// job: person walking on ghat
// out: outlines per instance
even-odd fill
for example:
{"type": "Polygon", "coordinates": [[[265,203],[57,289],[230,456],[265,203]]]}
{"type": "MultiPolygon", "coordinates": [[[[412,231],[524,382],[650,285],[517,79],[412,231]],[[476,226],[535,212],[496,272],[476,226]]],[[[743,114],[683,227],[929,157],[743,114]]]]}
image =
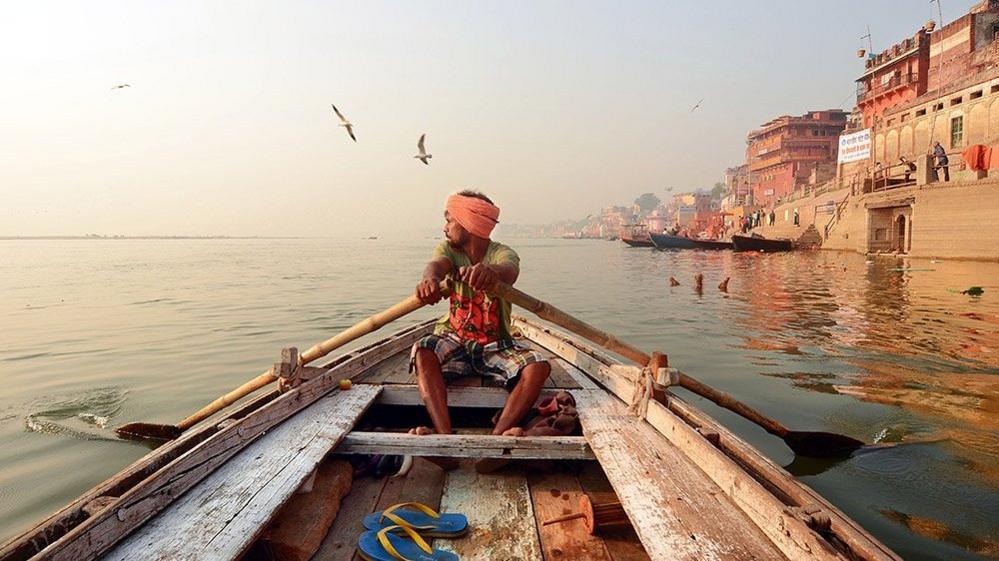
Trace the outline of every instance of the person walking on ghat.
{"type": "Polygon", "coordinates": [[[775,213],[773,209],[772,208],[769,214],[768,221],[770,226],[773,226],[775,222],[775,213]]]}
{"type": "Polygon", "coordinates": [[[936,159],[936,169],[943,169],[943,181],[949,182],[949,160],[945,150],[938,141],[935,141],[933,147],[933,154],[936,159]]]}
{"type": "Polygon", "coordinates": [[[794,226],[798,226],[800,225],[799,214],[798,209],[796,208],[794,209],[793,210],[793,222],[794,226]]]}
{"type": "MultiPolygon", "coordinates": [[[[498,281],[513,285],[519,276],[519,257],[513,249],[489,238],[498,220],[499,210],[488,197],[476,191],[466,190],[448,197],[445,208],[444,240],[436,247],[416,289],[416,296],[426,304],[433,304],[443,299],[439,283],[449,274],[455,281],[449,299],[448,313],[438,320],[433,333],[421,339],[411,349],[410,371],[415,369],[421,398],[426,406],[435,431],[439,434],[450,434],[452,430],[447,403],[447,381],[464,376],[489,376],[502,382],[509,394],[492,434],[503,434],[519,425],[537,400],[551,371],[549,363],[543,356],[516,343],[511,331],[511,304],[487,293],[498,281]]],[[[429,427],[418,427],[409,432],[415,434],[431,434],[429,427]]]]}

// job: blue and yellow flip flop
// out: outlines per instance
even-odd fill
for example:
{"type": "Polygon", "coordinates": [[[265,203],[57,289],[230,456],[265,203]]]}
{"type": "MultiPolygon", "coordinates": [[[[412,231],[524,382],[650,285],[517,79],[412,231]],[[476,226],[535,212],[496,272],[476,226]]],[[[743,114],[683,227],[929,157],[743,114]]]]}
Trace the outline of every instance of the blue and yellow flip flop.
{"type": "Polygon", "coordinates": [[[418,532],[423,536],[446,538],[463,536],[468,530],[468,522],[465,515],[457,513],[438,513],[428,506],[420,503],[407,502],[394,505],[382,511],[370,514],[364,518],[363,524],[366,529],[376,531],[390,525],[406,526],[418,532]]]}
{"type": "Polygon", "coordinates": [[[360,556],[367,561],[461,561],[455,553],[434,549],[414,530],[405,526],[390,525],[377,531],[366,531],[359,537],[357,549],[360,556]],[[402,535],[393,533],[401,529],[406,534],[402,535]]]}

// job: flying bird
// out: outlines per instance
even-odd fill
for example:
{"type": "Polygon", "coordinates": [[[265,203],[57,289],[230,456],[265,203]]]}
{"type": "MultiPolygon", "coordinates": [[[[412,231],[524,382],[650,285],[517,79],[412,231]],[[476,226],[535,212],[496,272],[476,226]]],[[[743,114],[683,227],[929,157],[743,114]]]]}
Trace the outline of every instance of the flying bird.
{"type": "Polygon", "coordinates": [[[701,103],[705,100],[703,98],[697,102],[691,109],[690,112],[692,112],[700,107],[701,103]]]}
{"type": "Polygon", "coordinates": [[[333,104],[331,104],[333,110],[342,123],[338,126],[345,127],[347,131],[350,138],[356,142],[356,138],[353,132],[353,126],[333,104]]]}
{"type": "Polygon", "coordinates": [[[419,139],[418,144],[419,154],[413,157],[421,160],[425,165],[429,165],[428,159],[433,157],[431,154],[426,153],[425,146],[425,132],[419,139]]]}
{"type": "Polygon", "coordinates": [[[130,87],[130,85],[126,83],[125,84],[121,84],[114,86],[111,88],[112,90],[126,88],[130,87]]]}

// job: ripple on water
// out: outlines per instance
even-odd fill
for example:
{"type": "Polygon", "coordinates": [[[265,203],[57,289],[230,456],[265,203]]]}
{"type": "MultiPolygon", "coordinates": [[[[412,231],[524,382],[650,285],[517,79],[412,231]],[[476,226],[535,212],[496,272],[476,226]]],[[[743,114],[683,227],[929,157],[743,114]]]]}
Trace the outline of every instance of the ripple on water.
{"type": "Polygon", "coordinates": [[[32,402],[24,416],[26,431],[64,436],[86,440],[118,440],[111,434],[105,430],[110,420],[119,413],[126,398],[127,392],[117,387],[102,387],[70,395],[56,395],[42,397],[32,402]]]}

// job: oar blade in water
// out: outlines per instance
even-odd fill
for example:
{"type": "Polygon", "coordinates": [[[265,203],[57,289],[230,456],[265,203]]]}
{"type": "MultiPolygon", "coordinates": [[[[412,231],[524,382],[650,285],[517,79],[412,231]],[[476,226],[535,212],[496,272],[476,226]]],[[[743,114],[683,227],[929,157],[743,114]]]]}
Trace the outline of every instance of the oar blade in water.
{"type": "Polygon", "coordinates": [[[841,434],[819,431],[789,431],[784,440],[796,455],[820,458],[847,457],[858,449],[866,445],[864,442],[841,434]]]}
{"type": "Polygon", "coordinates": [[[156,441],[162,442],[172,440],[180,436],[183,432],[177,426],[139,422],[124,425],[115,429],[115,433],[121,438],[133,440],[156,441]]]}

